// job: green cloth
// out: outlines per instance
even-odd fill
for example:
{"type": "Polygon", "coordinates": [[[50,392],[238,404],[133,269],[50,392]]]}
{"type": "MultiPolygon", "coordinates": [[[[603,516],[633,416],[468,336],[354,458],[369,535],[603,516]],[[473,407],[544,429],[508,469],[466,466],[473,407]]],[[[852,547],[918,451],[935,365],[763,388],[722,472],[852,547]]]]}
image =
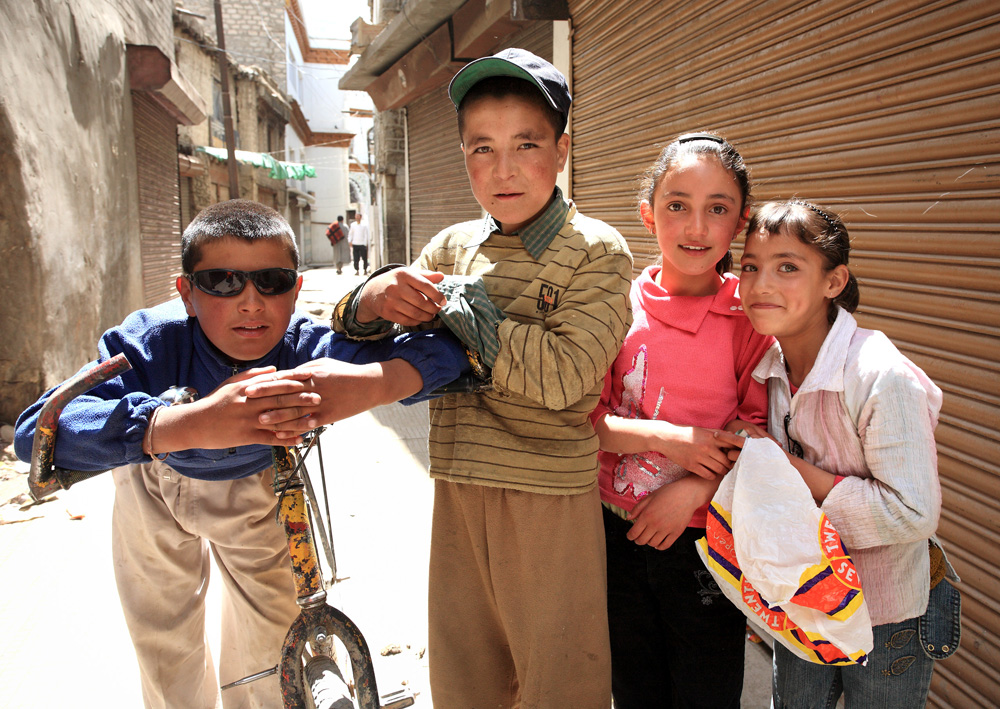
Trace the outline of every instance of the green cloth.
{"type": "MultiPolygon", "coordinates": [[[[309,177],[316,177],[315,168],[307,164],[294,163],[277,160],[269,154],[238,150],[234,150],[236,161],[262,168],[267,168],[271,171],[269,175],[272,179],[283,180],[290,179],[299,180],[309,177]]],[[[220,161],[227,161],[229,152],[224,148],[202,146],[195,148],[220,161]]]]}

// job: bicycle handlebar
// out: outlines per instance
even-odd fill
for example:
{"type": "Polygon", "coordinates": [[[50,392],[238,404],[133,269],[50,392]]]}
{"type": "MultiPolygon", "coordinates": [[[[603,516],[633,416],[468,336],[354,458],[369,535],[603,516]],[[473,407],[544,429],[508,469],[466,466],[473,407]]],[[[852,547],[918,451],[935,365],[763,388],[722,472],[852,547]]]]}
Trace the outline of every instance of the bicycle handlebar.
{"type": "Polygon", "coordinates": [[[59,489],[68,489],[75,483],[101,474],[107,471],[76,471],[57,468],[53,465],[56,434],[59,416],[70,400],[132,368],[123,352],[72,377],[53,392],[42,407],[36,423],[28,482],[30,495],[36,502],[59,489]]]}

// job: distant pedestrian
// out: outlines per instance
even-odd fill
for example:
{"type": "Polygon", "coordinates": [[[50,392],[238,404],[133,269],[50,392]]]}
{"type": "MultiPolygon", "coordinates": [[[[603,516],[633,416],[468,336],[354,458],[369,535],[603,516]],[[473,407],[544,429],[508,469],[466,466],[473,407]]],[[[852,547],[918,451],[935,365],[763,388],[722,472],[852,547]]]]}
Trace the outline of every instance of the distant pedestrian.
{"type": "Polygon", "coordinates": [[[347,237],[349,227],[344,224],[344,217],[338,214],[337,221],[330,224],[326,231],[326,235],[330,242],[334,252],[334,259],[337,275],[341,274],[344,263],[348,261],[350,256],[347,237]]]}
{"type": "Polygon", "coordinates": [[[370,231],[367,223],[362,223],[362,214],[359,212],[355,214],[355,223],[351,225],[348,240],[351,245],[353,253],[353,260],[355,271],[355,275],[360,275],[359,266],[359,260],[363,261],[364,267],[363,273],[367,275],[369,271],[368,260],[368,250],[370,239],[370,231]]]}

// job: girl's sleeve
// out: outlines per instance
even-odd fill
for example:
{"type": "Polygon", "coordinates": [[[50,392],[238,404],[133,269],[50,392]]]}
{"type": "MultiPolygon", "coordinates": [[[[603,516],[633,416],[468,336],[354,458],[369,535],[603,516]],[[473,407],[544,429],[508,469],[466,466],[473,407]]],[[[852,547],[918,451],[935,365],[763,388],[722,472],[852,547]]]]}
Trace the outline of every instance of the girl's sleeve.
{"type": "Polygon", "coordinates": [[[752,373],[774,341],[772,337],[759,334],[749,326],[747,321],[749,337],[745,336],[744,344],[739,350],[736,365],[738,406],[736,411],[739,419],[767,428],[768,407],[767,384],[759,382],[753,378],[752,373]]]}
{"type": "Polygon", "coordinates": [[[893,370],[879,377],[861,412],[858,430],[871,478],[848,476],[835,486],[824,501],[823,510],[837,528],[849,548],[864,548],[917,541],[930,537],[936,530],[940,514],[941,498],[934,433],[937,415],[934,399],[940,397],[940,390],[932,384],[930,390],[909,371],[893,370]]]}
{"type": "MultiPolygon", "coordinates": [[[[55,440],[54,462],[57,467],[83,471],[100,471],[135,463],[151,462],[151,458],[142,451],[142,444],[149,418],[154,410],[164,404],[158,398],[143,392],[140,372],[133,369],[75,398],[66,405],[59,419],[55,440]]],[[[30,462],[34,434],[39,413],[54,387],[20,415],[16,423],[15,452],[19,459],[30,462]]],[[[118,338],[113,330],[106,333],[99,344],[99,358],[81,368],[82,372],[124,350],[133,366],[143,360],[139,354],[118,338]]]]}

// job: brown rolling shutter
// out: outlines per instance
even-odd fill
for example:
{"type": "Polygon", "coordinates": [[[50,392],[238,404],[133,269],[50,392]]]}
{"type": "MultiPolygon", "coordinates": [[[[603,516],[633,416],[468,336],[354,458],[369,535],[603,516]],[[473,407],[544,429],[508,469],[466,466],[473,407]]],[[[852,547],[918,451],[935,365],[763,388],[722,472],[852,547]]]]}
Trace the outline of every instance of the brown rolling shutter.
{"type": "MultiPolygon", "coordinates": [[[[454,107],[447,95],[447,83],[408,104],[407,110],[410,186],[410,261],[414,260],[433,236],[452,224],[480,218],[483,212],[472,194],[464,164],[454,107]]],[[[519,46],[547,59],[552,58],[552,30],[549,22],[531,22],[523,30],[502,42],[491,51],[498,51],[504,47],[519,46]]]]}
{"type": "Polygon", "coordinates": [[[995,706],[1000,692],[1000,435],[1000,74],[1000,10],[994,2],[854,1],[663,4],[646,0],[569,0],[574,29],[573,196],[584,213],[615,225],[629,240],[639,270],[658,255],[656,244],[640,225],[635,212],[637,177],[655,158],[660,146],[681,132],[714,128],[735,143],[752,169],[756,201],[799,196],[833,208],[844,217],[853,238],[852,269],[861,281],[860,324],[882,330],[944,389],[946,399],[936,436],[944,505],[938,534],[963,581],[963,639],[959,653],[936,666],[931,706],[995,706]]]}
{"type": "Polygon", "coordinates": [[[139,208],[143,278],[144,306],[149,307],[166,301],[178,295],[173,283],[181,271],[180,248],[180,216],[176,121],[145,93],[133,90],[133,115],[138,181],[139,208]]]}
{"type": "Polygon", "coordinates": [[[479,218],[482,212],[472,193],[466,172],[454,107],[447,95],[447,85],[441,85],[407,106],[407,128],[409,155],[410,261],[415,260],[424,246],[440,231],[451,224],[479,218]]]}

